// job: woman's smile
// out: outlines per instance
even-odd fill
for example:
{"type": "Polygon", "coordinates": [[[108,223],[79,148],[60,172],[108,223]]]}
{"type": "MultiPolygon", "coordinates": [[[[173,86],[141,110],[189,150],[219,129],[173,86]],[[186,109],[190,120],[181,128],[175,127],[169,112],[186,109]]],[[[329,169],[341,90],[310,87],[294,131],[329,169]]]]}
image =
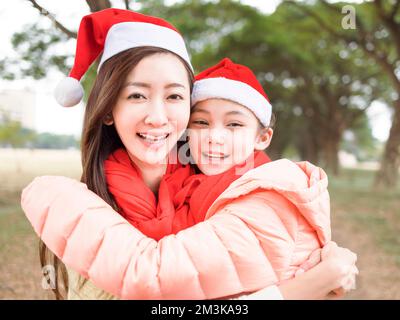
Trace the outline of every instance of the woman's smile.
{"type": "Polygon", "coordinates": [[[142,133],[137,133],[137,135],[141,140],[144,145],[148,148],[154,149],[158,149],[165,145],[166,142],[170,134],[171,133],[160,134],[154,135],[156,134],[142,133]]]}

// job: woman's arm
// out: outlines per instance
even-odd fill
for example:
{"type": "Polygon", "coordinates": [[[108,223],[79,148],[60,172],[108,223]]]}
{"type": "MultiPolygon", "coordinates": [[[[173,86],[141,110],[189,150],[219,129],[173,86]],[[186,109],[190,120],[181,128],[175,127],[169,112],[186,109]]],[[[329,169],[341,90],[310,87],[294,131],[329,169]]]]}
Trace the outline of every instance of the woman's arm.
{"type": "MultiPolygon", "coordinates": [[[[198,224],[175,235],[167,236],[158,242],[146,237],[133,227],[100,198],[77,181],[62,177],[42,177],[34,180],[23,192],[21,202],[23,208],[37,233],[54,253],[67,265],[93,281],[96,286],[124,299],[209,299],[258,290],[277,282],[277,278],[256,237],[244,221],[232,215],[220,214],[214,216],[205,222],[198,224]]],[[[325,274],[316,272],[309,275],[315,281],[325,274]]],[[[297,282],[296,290],[300,287],[309,288],[309,282],[297,282]]],[[[288,291],[283,287],[282,291],[284,296],[288,291]]],[[[329,291],[338,287],[333,285],[329,291]]]]}
{"type": "Polygon", "coordinates": [[[256,291],[277,281],[275,274],[255,235],[240,218],[219,214],[206,221],[176,234],[165,237],[158,242],[143,235],[118,214],[106,203],[83,184],[65,177],[41,177],[35,179],[22,193],[21,205],[37,233],[51,250],[69,267],[75,270],[85,277],[91,279],[95,285],[119,297],[127,299],[211,299],[246,292],[256,291]]]}

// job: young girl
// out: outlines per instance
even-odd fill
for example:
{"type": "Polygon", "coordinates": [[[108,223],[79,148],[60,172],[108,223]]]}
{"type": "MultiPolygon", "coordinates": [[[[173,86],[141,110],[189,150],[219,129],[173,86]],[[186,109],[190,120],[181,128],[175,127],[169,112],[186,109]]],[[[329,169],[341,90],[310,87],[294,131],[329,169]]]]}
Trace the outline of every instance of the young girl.
{"type": "MultiPolygon", "coordinates": [[[[188,61],[176,45],[180,38],[176,37],[164,46],[159,43],[166,39],[166,35],[152,39],[146,32],[146,49],[143,43],[130,43],[126,39],[137,40],[132,34],[135,27],[154,23],[143,20],[143,16],[126,30],[126,22],[109,23],[105,31],[99,26],[110,19],[105,12],[100,12],[101,19],[97,20],[95,14],[85,18],[81,25],[90,27],[86,41],[81,40],[81,27],[78,38],[78,52],[80,43],[89,43],[93,36],[96,40],[97,51],[102,49],[97,42],[106,40],[98,75],[87,104],[82,141],[83,181],[86,185],[61,177],[48,177],[38,178],[23,191],[22,205],[35,230],[49,246],[51,250],[67,264],[101,288],[122,298],[147,299],[151,298],[192,299],[217,298],[261,289],[277,282],[273,269],[253,230],[234,212],[217,213],[205,221],[174,235],[166,236],[158,242],[146,237],[112,209],[120,209],[107,187],[103,167],[104,162],[116,150],[123,146],[137,172],[131,178],[136,184],[131,193],[144,206],[155,207],[156,198],[151,191],[156,191],[163,175],[181,168],[180,164],[166,164],[166,159],[186,125],[189,117],[190,103],[191,72],[188,61]],[[120,43],[114,39],[122,31],[120,43]],[[117,43],[122,52],[112,47],[117,43]]],[[[354,266],[355,258],[349,252],[331,245],[324,253],[322,262],[309,271],[279,286],[280,293],[287,298],[322,298],[332,290],[341,286],[350,273],[341,266],[354,266]]],[[[80,99],[67,94],[63,99],[64,105],[72,105],[80,99]]],[[[120,16],[120,10],[112,9],[112,18],[120,16]]],[[[86,59],[86,68],[91,63],[90,59],[86,59]]],[[[93,52],[91,47],[82,53],[93,52]]],[[[84,69],[80,64],[80,76],[84,69]]]]}

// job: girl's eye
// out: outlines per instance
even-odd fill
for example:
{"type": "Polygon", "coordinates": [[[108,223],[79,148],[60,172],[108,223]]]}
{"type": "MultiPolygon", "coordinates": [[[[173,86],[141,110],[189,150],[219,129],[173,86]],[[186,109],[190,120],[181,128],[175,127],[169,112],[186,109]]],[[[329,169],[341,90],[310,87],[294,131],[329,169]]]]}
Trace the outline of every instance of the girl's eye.
{"type": "Polygon", "coordinates": [[[183,100],[183,97],[180,95],[177,94],[173,94],[169,96],[168,99],[177,100],[183,100]]]}
{"type": "Polygon", "coordinates": [[[128,99],[132,99],[136,100],[141,99],[145,99],[145,98],[142,94],[136,93],[132,94],[128,97],[128,99]]]}
{"type": "Polygon", "coordinates": [[[228,124],[228,127],[243,127],[243,125],[239,123],[232,123],[228,124]]]}
{"type": "Polygon", "coordinates": [[[196,120],[192,121],[192,123],[197,125],[201,125],[205,126],[203,125],[208,125],[207,121],[203,120],[196,120]]]}

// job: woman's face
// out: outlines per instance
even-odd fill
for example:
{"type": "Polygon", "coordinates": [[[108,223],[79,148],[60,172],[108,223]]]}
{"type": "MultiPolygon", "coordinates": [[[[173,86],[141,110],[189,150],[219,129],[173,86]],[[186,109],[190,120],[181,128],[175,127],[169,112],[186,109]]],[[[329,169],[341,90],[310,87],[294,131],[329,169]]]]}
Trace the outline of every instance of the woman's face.
{"type": "Polygon", "coordinates": [[[151,165],[165,163],[168,155],[187,126],[190,114],[190,86],[187,71],[181,61],[172,54],[159,53],[149,56],[141,60],[137,66],[129,73],[112,112],[114,125],[132,160],[138,165],[151,165]]]}

